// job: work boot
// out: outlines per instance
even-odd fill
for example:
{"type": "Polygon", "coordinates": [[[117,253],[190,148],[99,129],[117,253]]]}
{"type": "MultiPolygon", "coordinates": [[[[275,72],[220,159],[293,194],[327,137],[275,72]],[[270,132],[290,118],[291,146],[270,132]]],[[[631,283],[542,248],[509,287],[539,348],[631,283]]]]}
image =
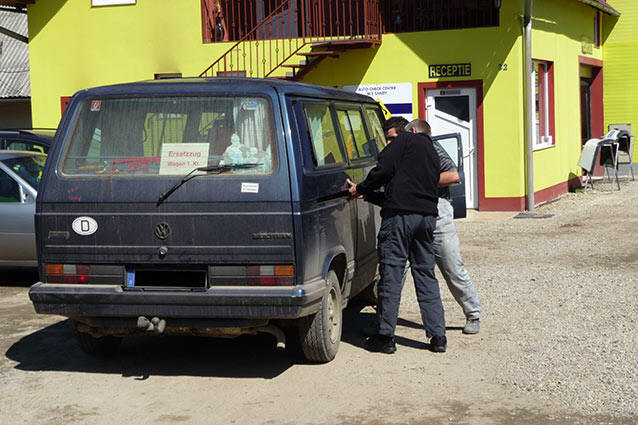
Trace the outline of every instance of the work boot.
{"type": "Polygon", "coordinates": [[[369,351],[374,352],[379,352],[387,354],[393,354],[396,350],[396,346],[393,337],[385,336],[377,334],[368,338],[367,338],[364,344],[364,348],[369,351]]]}
{"type": "Polygon", "coordinates": [[[478,334],[480,329],[480,319],[467,319],[466,323],[462,331],[462,333],[467,334],[478,334]]]}

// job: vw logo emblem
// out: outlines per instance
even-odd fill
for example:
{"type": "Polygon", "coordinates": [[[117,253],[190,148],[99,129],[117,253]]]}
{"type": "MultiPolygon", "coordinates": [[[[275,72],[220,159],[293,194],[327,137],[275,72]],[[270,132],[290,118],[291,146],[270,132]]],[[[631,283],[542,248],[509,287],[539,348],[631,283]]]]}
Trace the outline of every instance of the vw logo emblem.
{"type": "Polygon", "coordinates": [[[171,231],[170,227],[167,222],[163,222],[161,223],[160,223],[155,227],[154,234],[158,239],[163,240],[167,238],[170,235],[171,231]]]}

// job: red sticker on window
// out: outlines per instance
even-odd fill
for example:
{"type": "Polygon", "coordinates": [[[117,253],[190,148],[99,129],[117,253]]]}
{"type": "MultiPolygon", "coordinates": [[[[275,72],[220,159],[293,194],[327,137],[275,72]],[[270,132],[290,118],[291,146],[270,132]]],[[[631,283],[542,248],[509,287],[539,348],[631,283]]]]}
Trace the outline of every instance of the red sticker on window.
{"type": "Polygon", "coordinates": [[[91,102],[90,112],[91,111],[100,111],[101,107],[101,101],[97,100],[95,100],[91,102]]]}

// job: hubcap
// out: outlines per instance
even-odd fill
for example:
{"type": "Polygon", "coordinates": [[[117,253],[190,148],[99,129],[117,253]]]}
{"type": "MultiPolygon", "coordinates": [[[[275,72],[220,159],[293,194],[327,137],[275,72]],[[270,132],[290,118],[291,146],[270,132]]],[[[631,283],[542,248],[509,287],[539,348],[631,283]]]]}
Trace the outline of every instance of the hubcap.
{"type": "Polygon", "coordinates": [[[339,329],[340,323],[337,298],[337,294],[334,288],[331,288],[330,295],[328,301],[328,310],[329,332],[331,342],[334,343],[337,341],[339,334],[339,329]]]}

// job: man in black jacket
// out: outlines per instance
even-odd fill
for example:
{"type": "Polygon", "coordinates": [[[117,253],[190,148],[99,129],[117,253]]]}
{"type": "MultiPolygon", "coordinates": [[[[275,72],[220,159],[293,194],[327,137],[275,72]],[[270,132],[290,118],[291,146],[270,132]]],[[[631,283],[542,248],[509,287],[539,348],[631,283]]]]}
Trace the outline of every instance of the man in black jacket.
{"type": "Polygon", "coordinates": [[[447,346],[444,313],[434,269],[433,233],[436,225],[439,172],[439,158],[428,135],[405,132],[399,135],[379,155],[377,166],[372,169],[364,181],[357,185],[348,180],[350,194],[354,197],[370,195],[377,189],[385,185],[385,196],[381,211],[382,221],[377,244],[381,278],[378,288],[378,303],[379,327],[378,334],[371,337],[366,341],[366,349],[390,354],[396,351],[394,337],[400,302],[404,267],[409,258],[423,323],[433,351],[444,352],[447,346]]]}

